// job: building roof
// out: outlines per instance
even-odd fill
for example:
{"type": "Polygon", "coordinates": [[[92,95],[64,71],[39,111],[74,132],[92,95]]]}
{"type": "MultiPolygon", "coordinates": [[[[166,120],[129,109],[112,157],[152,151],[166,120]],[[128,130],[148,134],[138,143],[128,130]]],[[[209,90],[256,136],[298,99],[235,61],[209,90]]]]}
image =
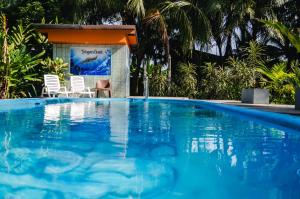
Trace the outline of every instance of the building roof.
{"type": "Polygon", "coordinates": [[[33,24],[39,29],[66,29],[85,30],[132,30],[136,31],[136,29],[135,25],[89,25],[71,24],[33,24]]]}
{"type": "Polygon", "coordinates": [[[33,24],[40,32],[48,35],[48,39],[50,43],[71,44],[86,44],[109,45],[124,45],[133,46],[137,44],[137,38],[136,29],[135,25],[90,25],[68,24],[33,24]]]}

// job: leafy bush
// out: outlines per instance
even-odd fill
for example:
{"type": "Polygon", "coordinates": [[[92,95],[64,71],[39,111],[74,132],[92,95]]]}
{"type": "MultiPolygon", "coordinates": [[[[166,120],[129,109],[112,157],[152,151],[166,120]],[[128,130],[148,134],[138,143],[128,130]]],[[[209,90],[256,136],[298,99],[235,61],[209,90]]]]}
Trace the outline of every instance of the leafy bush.
{"type": "Polygon", "coordinates": [[[160,65],[153,65],[149,64],[147,68],[148,69],[149,85],[149,91],[151,96],[164,96],[167,94],[168,78],[167,74],[167,70],[162,70],[162,66],[160,65]]]}
{"type": "Polygon", "coordinates": [[[35,69],[38,65],[40,63],[43,52],[37,55],[33,56],[26,52],[26,48],[21,48],[17,49],[11,49],[9,54],[10,62],[8,63],[0,63],[0,77],[1,75],[0,82],[2,83],[1,98],[10,98],[31,97],[37,95],[34,84],[41,81],[37,74],[35,73],[35,69]]]}
{"type": "Polygon", "coordinates": [[[200,96],[201,98],[210,99],[217,99],[217,98],[221,99],[225,96],[224,95],[223,91],[226,86],[226,81],[224,77],[223,79],[224,73],[224,68],[222,67],[217,66],[216,63],[204,63],[206,64],[202,67],[203,75],[202,73],[202,78],[200,84],[200,96]]]}
{"type": "Polygon", "coordinates": [[[255,82],[255,77],[253,74],[255,73],[255,69],[248,67],[246,63],[242,61],[235,58],[230,58],[228,61],[226,66],[218,66],[214,63],[206,63],[203,67],[203,77],[200,83],[200,97],[208,99],[240,99],[242,89],[245,88],[252,87],[255,82]]]}
{"type": "MultiPolygon", "coordinates": [[[[258,68],[257,69],[258,72],[262,74],[262,76],[260,80],[260,85],[264,88],[270,89],[269,90],[271,94],[271,101],[275,103],[286,104],[293,104],[295,101],[295,83],[299,80],[294,72],[288,72],[287,68],[287,64],[286,62],[282,62],[277,64],[276,64],[271,68],[270,69],[263,65],[258,68]]],[[[299,70],[296,66],[294,70],[299,70]]]]}
{"type": "Polygon", "coordinates": [[[294,83],[295,87],[299,87],[300,89],[300,70],[299,63],[298,61],[294,61],[292,64],[292,70],[295,75],[295,79],[293,81],[293,85],[294,83]]]}
{"type": "MultiPolygon", "coordinates": [[[[181,63],[179,64],[178,73],[179,73],[177,79],[178,84],[175,87],[177,91],[176,95],[192,98],[193,98],[197,97],[198,91],[198,85],[197,78],[196,65],[189,63],[181,63]]],[[[174,89],[175,88],[171,89],[174,90],[174,89]]]]}
{"type": "Polygon", "coordinates": [[[11,36],[8,33],[6,21],[6,18],[3,14],[1,17],[1,23],[2,27],[0,33],[0,41],[2,45],[2,50],[0,58],[0,83],[1,87],[0,94],[0,98],[9,98],[30,97],[37,94],[36,93],[34,85],[37,81],[41,81],[38,76],[35,72],[36,68],[40,63],[44,52],[35,55],[31,55],[27,50],[26,45],[31,38],[33,37],[32,30],[29,26],[25,27],[25,28],[21,25],[12,28],[11,36]]]}
{"type": "Polygon", "coordinates": [[[69,75],[67,71],[68,64],[66,63],[64,63],[63,59],[59,58],[55,58],[54,60],[49,57],[42,61],[41,62],[43,70],[43,73],[48,74],[53,74],[58,75],[59,78],[61,82],[64,82],[65,80],[69,75]]]}
{"type": "Polygon", "coordinates": [[[202,67],[203,71],[202,78],[200,82],[200,98],[217,99],[232,99],[236,100],[241,98],[242,89],[246,88],[255,87],[258,85],[256,80],[259,76],[256,71],[256,67],[265,63],[262,58],[264,56],[263,49],[260,45],[253,41],[250,41],[248,47],[242,49],[243,53],[242,59],[231,57],[228,59],[225,66],[218,66],[214,63],[207,63],[202,67]]]}
{"type": "Polygon", "coordinates": [[[0,42],[2,46],[0,57],[0,98],[10,98],[31,97],[38,96],[37,88],[41,87],[43,76],[46,73],[58,74],[62,81],[65,77],[66,71],[65,71],[67,64],[63,63],[62,59],[51,60],[50,58],[43,59],[45,52],[42,47],[38,52],[33,52],[30,47],[33,41],[39,44],[47,44],[47,39],[40,34],[36,34],[34,30],[30,25],[24,26],[21,24],[12,28],[12,32],[8,32],[6,21],[6,18],[3,14],[1,17],[0,42]]]}

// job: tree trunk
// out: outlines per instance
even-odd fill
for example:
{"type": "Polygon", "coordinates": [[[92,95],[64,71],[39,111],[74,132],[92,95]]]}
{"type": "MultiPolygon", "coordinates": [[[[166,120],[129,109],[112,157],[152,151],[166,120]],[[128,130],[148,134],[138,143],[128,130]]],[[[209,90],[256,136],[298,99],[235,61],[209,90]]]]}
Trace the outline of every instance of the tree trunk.
{"type": "Polygon", "coordinates": [[[219,61],[221,65],[223,64],[223,60],[222,49],[222,42],[220,37],[216,39],[216,42],[219,53],[219,61]]]}
{"type": "Polygon", "coordinates": [[[148,63],[148,59],[146,59],[143,63],[143,73],[144,71],[143,76],[143,81],[144,89],[144,93],[143,93],[145,98],[147,99],[149,96],[149,86],[147,69],[148,63]]]}
{"type": "Polygon", "coordinates": [[[0,99],[4,99],[7,97],[8,89],[8,80],[6,75],[7,75],[8,66],[7,65],[9,62],[9,54],[8,50],[7,35],[8,31],[7,26],[6,16],[4,15],[2,15],[1,18],[3,35],[4,40],[3,38],[2,56],[2,61],[4,64],[4,69],[5,75],[2,80],[1,87],[0,95],[0,99]]]}
{"type": "Polygon", "coordinates": [[[232,42],[231,36],[233,35],[229,34],[227,37],[227,42],[225,56],[227,58],[231,56],[232,55],[232,51],[231,40],[232,42]]]}
{"type": "Polygon", "coordinates": [[[172,75],[172,64],[171,60],[170,47],[169,38],[168,38],[166,43],[165,45],[166,49],[166,53],[168,68],[168,95],[170,95],[171,91],[172,75]]]}
{"type": "Polygon", "coordinates": [[[8,83],[6,79],[4,78],[3,77],[3,81],[1,85],[0,98],[1,99],[6,99],[8,91],[8,83]]]}
{"type": "Polygon", "coordinates": [[[133,79],[134,91],[134,95],[138,95],[139,93],[139,84],[140,68],[142,60],[141,58],[137,57],[137,66],[136,70],[133,74],[133,79]]]}

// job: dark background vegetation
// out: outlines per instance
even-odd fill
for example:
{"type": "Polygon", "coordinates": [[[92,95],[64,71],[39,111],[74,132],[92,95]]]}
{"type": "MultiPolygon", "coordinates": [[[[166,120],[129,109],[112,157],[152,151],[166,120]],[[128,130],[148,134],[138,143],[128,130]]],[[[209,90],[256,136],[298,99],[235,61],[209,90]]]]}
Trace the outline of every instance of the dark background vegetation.
{"type": "MultiPolygon", "coordinates": [[[[300,56],[295,46],[288,36],[272,25],[266,25],[265,20],[273,24],[278,23],[288,29],[289,33],[299,36],[300,18],[300,1],[292,0],[212,0],[208,1],[198,0],[171,1],[151,0],[30,0],[5,0],[0,2],[0,12],[6,15],[9,29],[20,24],[24,26],[33,23],[107,24],[136,24],[139,44],[132,49],[131,84],[131,95],[143,95],[143,69],[147,68],[150,81],[150,95],[160,95],[187,96],[192,98],[239,99],[242,87],[265,87],[271,90],[272,100],[278,103],[293,103],[295,88],[297,82],[300,56]]],[[[51,56],[51,49],[44,44],[35,46],[36,50],[42,49],[46,50],[44,57],[51,56]]]]}

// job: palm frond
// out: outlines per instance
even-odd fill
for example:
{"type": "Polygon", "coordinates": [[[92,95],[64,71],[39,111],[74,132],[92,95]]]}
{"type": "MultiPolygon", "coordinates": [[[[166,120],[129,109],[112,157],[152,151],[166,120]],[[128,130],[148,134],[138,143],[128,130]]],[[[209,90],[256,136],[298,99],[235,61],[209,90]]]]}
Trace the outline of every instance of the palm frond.
{"type": "Polygon", "coordinates": [[[145,13],[144,0],[128,0],[127,5],[128,9],[133,13],[137,15],[138,17],[143,18],[145,15],[145,13]]]}

